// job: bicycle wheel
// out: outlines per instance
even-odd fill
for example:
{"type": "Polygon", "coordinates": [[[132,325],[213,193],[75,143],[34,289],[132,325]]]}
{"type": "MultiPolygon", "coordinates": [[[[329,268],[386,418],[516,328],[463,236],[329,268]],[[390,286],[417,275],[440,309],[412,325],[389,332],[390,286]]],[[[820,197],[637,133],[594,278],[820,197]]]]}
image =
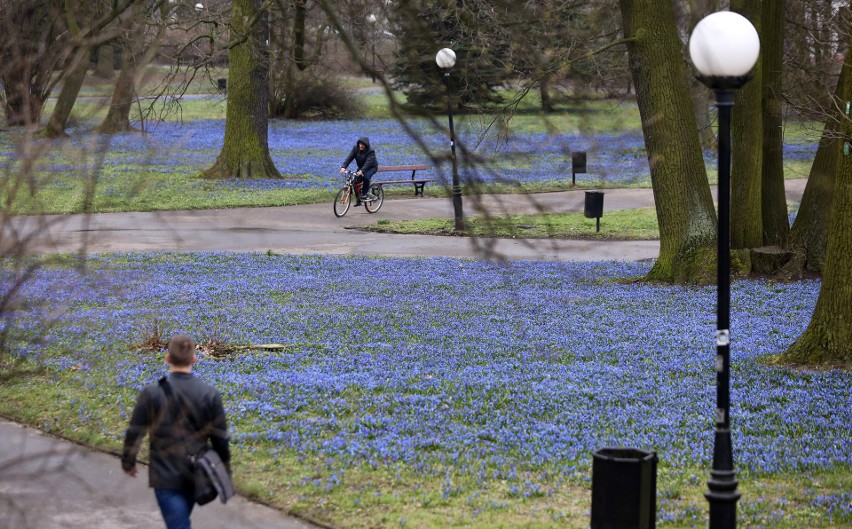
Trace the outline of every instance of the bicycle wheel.
{"type": "Polygon", "coordinates": [[[336,217],[343,217],[347,212],[351,204],[351,197],[350,188],[344,187],[339,190],[334,201],[334,213],[336,217]]]}
{"type": "Polygon", "coordinates": [[[370,191],[376,198],[372,200],[365,203],[365,207],[369,213],[374,213],[378,211],[381,207],[383,203],[384,197],[383,189],[381,185],[377,186],[371,186],[370,191]]]}

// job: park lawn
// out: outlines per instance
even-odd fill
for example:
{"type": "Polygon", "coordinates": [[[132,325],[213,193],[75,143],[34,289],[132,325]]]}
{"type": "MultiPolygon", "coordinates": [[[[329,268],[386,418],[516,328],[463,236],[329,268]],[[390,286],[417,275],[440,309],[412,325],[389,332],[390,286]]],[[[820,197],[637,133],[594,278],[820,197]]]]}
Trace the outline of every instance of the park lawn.
{"type": "Polygon", "coordinates": [[[369,231],[388,233],[484,237],[531,239],[537,238],[643,240],[659,239],[659,232],[655,208],[642,208],[633,210],[620,210],[606,211],[598,232],[595,218],[586,218],[583,213],[559,213],[514,215],[493,218],[469,217],[465,219],[465,233],[459,233],[455,231],[454,219],[446,218],[394,221],[383,219],[362,229],[369,231]]]}
{"type": "MultiPolygon", "coordinates": [[[[186,99],[160,99],[149,114],[144,100],[133,109],[132,123],[146,133],[129,133],[106,136],[90,132],[105,114],[104,102],[86,98],[76,104],[69,129],[70,141],[37,141],[34,147],[46,149],[36,164],[33,178],[18,177],[24,164],[17,158],[23,133],[14,129],[0,133],[0,159],[7,182],[0,198],[17,193],[10,210],[16,214],[141,211],[290,205],[331,201],[341,181],[335,170],[354,139],[366,133],[373,137],[382,165],[425,163],[434,169],[421,174],[437,180],[426,188],[427,196],[446,196],[450,170],[445,155],[447,134],[442,116],[433,121],[413,117],[409,123],[436,159],[431,160],[396,121],[381,118],[388,115],[387,100],[379,90],[364,90],[365,79],[358,84],[368,117],[348,120],[270,121],[270,151],[284,179],[204,181],[196,177],[212,165],[220,151],[224,135],[225,100],[219,95],[204,96],[203,82],[197,79],[186,99]]],[[[460,154],[460,171],[466,193],[548,192],[568,189],[571,181],[571,152],[584,149],[588,154],[588,172],[576,175],[577,187],[599,189],[650,186],[650,177],[636,104],[604,100],[570,103],[552,115],[542,116],[529,109],[504,120],[494,115],[460,115],[457,120],[457,138],[476,155],[466,159],[460,154]]],[[[785,148],[785,176],[792,179],[807,176],[814,153],[814,131],[805,124],[791,123],[785,129],[789,143],[785,148]]],[[[706,156],[709,183],[715,183],[715,157],[709,151],[706,156]]],[[[408,189],[388,188],[388,198],[409,195],[408,189]]],[[[43,114],[46,118],[52,109],[50,101],[43,114]]]]}
{"type": "MultiPolygon", "coordinates": [[[[110,450],[117,450],[138,390],[164,373],[162,351],[140,351],[136,346],[157,333],[188,332],[204,343],[285,345],[279,350],[251,348],[215,359],[210,349],[195,367],[198,376],[220,388],[230,418],[237,485],[244,494],[337,527],[588,527],[591,451],[607,446],[630,446],[659,453],[658,527],[706,527],[707,504],[703,497],[712,448],[714,393],[714,288],[638,283],[650,264],[525,262],[503,264],[453,259],[413,259],[218,253],[186,254],[150,253],[91,256],[84,273],[61,261],[48,265],[23,287],[0,383],[0,413],[67,437],[110,450]],[[352,274],[369,270],[371,289],[352,289],[352,274]]],[[[852,410],[846,405],[852,372],[785,370],[768,363],[803,331],[818,295],[819,280],[786,284],[762,280],[736,280],[732,292],[732,380],[734,457],[740,474],[739,518],[743,527],[838,528],[852,524],[852,410]]],[[[4,285],[16,276],[7,268],[4,285]]]]}

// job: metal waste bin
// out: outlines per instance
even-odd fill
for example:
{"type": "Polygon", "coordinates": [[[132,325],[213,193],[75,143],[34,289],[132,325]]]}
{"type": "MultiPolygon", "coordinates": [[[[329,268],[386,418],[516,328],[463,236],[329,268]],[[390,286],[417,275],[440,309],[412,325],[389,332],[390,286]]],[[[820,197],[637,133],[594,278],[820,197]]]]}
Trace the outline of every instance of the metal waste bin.
{"type": "Polygon", "coordinates": [[[587,156],[585,151],[577,151],[572,153],[572,186],[576,186],[576,174],[581,173],[586,173],[587,156]]]}
{"type": "Polygon", "coordinates": [[[227,91],[227,78],[218,78],[217,81],[217,89],[223,92],[227,91]]]}
{"type": "Polygon", "coordinates": [[[596,231],[600,232],[600,218],[603,214],[603,209],[604,193],[599,191],[585,191],[585,201],[584,214],[586,218],[597,218],[596,227],[596,231]]]}
{"type": "Polygon", "coordinates": [[[656,483],[657,453],[637,449],[620,447],[599,449],[593,452],[592,485],[591,529],[654,529],[656,520],[656,483]]]}

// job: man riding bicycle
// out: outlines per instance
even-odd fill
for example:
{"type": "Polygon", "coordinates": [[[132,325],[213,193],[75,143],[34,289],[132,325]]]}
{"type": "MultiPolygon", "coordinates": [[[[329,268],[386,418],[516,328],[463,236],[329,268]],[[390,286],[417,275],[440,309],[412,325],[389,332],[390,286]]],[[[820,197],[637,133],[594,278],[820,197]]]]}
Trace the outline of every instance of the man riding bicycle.
{"type": "Polygon", "coordinates": [[[350,163],[355,159],[358,169],[357,174],[362,185],[360,193],[360,201],[367,200],[372,176],[376,173],[378,166],[376,155],[374,150],[370,147],[369,138],[364,136],[357,140],[357,142],[341,166],[340,171],[342,173],[346,171],[350,163]]]}

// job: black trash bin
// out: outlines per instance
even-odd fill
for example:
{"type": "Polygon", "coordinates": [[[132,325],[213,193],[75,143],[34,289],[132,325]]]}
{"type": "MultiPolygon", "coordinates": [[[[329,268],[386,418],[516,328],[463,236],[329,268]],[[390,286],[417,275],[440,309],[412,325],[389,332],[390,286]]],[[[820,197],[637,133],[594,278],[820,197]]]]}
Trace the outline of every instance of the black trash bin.
{"type": "Polygon", "coordinates": [[[602,448],[593,452],[591,529],[654,529],[656,520],[656,479],[657,453],[631,448],[602,448]]]}
{"type": "Polygon", "coordinates": [[[603,209],[604,193],[597,191],[587,191],[585,194],[585,201],[584,214],[586,218],[597,218],[596,227],[596,231],[600,232],[600,218],[603,214],[603,209]]]}
{"type": "Polygon", "coordinates": [[[576,185],[576,174],[581,173],[586,173],[586,165],[587,159],[586,152],[582,151],[572,152],[572,186],[576,185]]]}
{"type": "Polygon", "coordinates": [[[218,78],[217,81],[217,87],[219,91],[225,92],[227,89],[227,78],[218,78]]]}

